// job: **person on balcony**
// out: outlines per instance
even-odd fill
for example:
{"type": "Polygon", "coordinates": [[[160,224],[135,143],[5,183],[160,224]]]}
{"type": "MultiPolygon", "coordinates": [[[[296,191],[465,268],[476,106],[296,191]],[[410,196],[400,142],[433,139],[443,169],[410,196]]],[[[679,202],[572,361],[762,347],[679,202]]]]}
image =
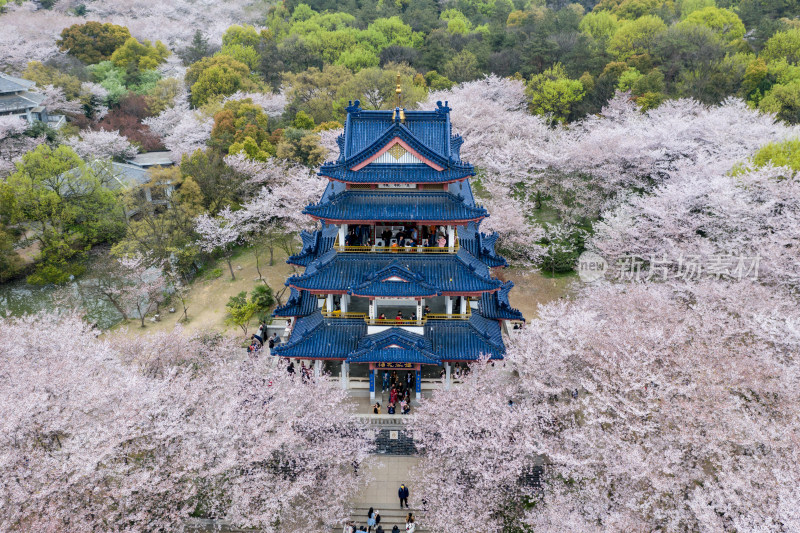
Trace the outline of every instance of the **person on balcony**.
{"type": "Polygon", "coordinates": [[[381,313],[378,318],[380,319],[378,320],[386,320],[386,315],[383,313],[381,313]]]}
{"type": "Polygon", "coordinates": [[[390,229],[386,228],[381,234],[381,237],[384,242],[384,246],[389,246],[392,237],[392,233],[390,229]]]}

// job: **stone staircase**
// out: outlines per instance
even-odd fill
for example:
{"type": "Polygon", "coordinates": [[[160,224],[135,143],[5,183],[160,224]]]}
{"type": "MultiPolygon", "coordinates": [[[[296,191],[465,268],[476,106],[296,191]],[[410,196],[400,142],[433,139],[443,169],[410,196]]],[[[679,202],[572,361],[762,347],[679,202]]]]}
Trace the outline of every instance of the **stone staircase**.
{"type": "MultiPolygon", "coordinates": [[[[394,507],[375,507],[376,510],[380,511],[381,520],[380,524],[383,528],[385,533],[391,533],[393,525],[397,525],[401,532],[405,533],[405,518],[410,511],[414,516],[417,526],[414,533],[430,533],[430,530],[426,529],[421,521],[425,512],[421,509],[409,508],[411,509],[399,509],[399,499],[394,507]]],[[[359,528],[362,525],[366,526],[368,507],[354,507],[351,511],[351,518],[359,528]]]]}

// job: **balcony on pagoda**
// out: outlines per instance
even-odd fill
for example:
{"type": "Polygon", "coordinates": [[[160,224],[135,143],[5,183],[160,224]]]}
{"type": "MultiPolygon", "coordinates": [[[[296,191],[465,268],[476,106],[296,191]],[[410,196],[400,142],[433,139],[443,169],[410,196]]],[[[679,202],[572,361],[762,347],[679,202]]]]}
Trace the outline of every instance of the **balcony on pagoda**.
{"type": "Polygon", "coordinates": [[[322,315],[327,318],[342,319],[359,319],[367,322],[369,335],[394,327],[399,327],[414,333],[422,334],[424,326],[431,320],[470,320],[473,310],[477,308],[481,297],[456,297],[437,295],[426,298],[372,297],[355,296],[351,294],[335,295],[329,294],[318,300],[322,315]]]}

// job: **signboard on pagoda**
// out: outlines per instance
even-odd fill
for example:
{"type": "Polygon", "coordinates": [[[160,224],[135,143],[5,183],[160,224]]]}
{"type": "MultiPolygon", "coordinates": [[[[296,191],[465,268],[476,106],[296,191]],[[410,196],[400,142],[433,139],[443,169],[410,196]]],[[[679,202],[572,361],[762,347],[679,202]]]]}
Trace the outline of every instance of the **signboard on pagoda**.
{"type": "Polygon", "coordinates": [[[384,369],[414,369],[416,365],[412,363],[388,362],[379,362],[375,364],[375,368],[384,369]]]}
{"type": "Polygon", "coordinates": [[[417,185],[414,183],[379,183],[377,186],[378,189],[416,189],[417,185]]]}

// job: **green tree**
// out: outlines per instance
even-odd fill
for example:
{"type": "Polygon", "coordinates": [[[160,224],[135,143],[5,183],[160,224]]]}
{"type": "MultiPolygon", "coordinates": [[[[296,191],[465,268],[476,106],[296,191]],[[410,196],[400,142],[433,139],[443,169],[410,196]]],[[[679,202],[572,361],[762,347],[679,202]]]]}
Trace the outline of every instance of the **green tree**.
{"type": "Polygon", "coordinates": [[[276,153],[277,157],[301,163],[313,168],[319,166],[325,159],[327,152],[319,143],[319,136],[308,131],[295,128],[287,128],[284,132],[283,138],[277,146],[276,153]]]}
{"type": "Polygon", "coordinates": [[[62,30],[61,38],[56,42],[60,49],[88,64],[92,64],[110,59],[115,50],[124,44],[131,36],[129,30],[125,27],[112,24],[90,21],[83,24],[75,24],[62,30]]]}
{"type": "Polygon", "coordinates": [[[242,143],[246,138],[250,138],[259,146],[264,143],[271,144],[278,140],[270,134],[269,128],[270,124],[269,118],[260,106],[254,105],[250,99],[226,102],[221,111],[214,115],[215,122],[211,133],[210,146],[222,153],[227,153],[231,145],[235,143],[242,143]]]}
{"type": "Polygon", "coordinates": [[[210,45],[207,39],[200,30],[196,30],[190,45],[178,52],[185,66],[191,65],[199,61],[203,58],[213,55],[215,52],[215,48],[210,45]]]}
{"type": "Polygon", "coordinates": [[[51,85],[63,89],[65,98],[71,100],[79,98],[82,92],[81,87],[82,82],[78,77],[64,72],[54,67],[45,65],[38,61],[32,61],[28,63],[26,68],[22,75],[23,78],[34,82],[40,87],[51,85]]]}
{"type": "Polygon", "coordinates": [[[202,106],[214,97],[230,95],[240,90],[246,91],[251,90],[256,90],[259,86],[250,80],[250,70],[248,66],[226,55],[217,55],[209,58],[204,58],[190,67],[187,72],[185,78],[187,83],[191,88],[191,102],[196,107],[202,106]]]}
{"type": "Polygon", "coordinates": [[[787,122],[795,124],[800,123],[800,79],[783,84],[776,84],[761,98],[758,104],[758,109],[762,111],[775,114],[778,118],[787,122]]]}
{"type": "Polygon", "coordinates": [[[597,11],[589,13],[581,19],[579,26],[580,31],[590,36],[596,40],[605,43],[615,34],[620,23],[615,15],[608,11],[597,11]]]}
{"type": "Polygon", "coordinates": [[[266,316],[271,307],[275,304],[275,300],[272,289],[267,284],[263,284],[255,287],[251,292],[251,300],[256,306],[256,312],[266,316]]]}
{"type": "Polygon", "coordinates": [[[382,69],[376,67],[362,70],[354,75],[350,81],[342,85],[337,92],[338,96],[350,100],[359,99],[364,109],[387,109],[394,108],[396,99],[397,75],[400,75],[400,84],[402,92],[402,105],[407,108],[412,108],[427,97],[427,91],[414,83],[415,69],[405,65],[389,64],[382,69]]]}
{"type": "Polygon", "coordinates": [[[261,62],[261,56],[255,47],[238,44],[227,44],[222,47],[218,54],[228,56],[246,65],[252,70],[254,70],[258,68],[261,62]]]}
{"type": "Polygon", "coordinates": [[[736,14],[736,13],[729,9],[722,9],[715,7],[707,7],[696,11],[688,15],[681,24],[695,24],[708,27],[726,41],[731,41],[743,38],[745,33],[745,26],[736,14]]]}
{"type": "Polygon", "coordinates": [[[63,146],[52,149],[44,143],[25,155],[16,166],[16,170],[2,186],[3,212],[11,213],[11,222],[26,224],[40,244],[40,254],[37,260],[36,271],[28,278],[30,283],[63,283],[72,275],[79,275],[83,270],[82,262],[89,247],[100,242],[112,242],[122,237],[124,230],[124,215],[115,193],[107,187],[105,177],[83,163],[71,148],[63,146]]]}
{"type": "Polygon", "coordinates": [[[348,100],[353,100],[352,94],[348,97],[341,94],[341,88],[352,82],[353,78],[353,73],[345,67],[337,65],[326,65],[322,70],[313,67],[296,74],[288,73],[284,74],[284,84],[288,87],[287,96],[289,102],[288,111],[290,115],[302,110],[314,119],[315,124],[330,121],[341,121],[348,100]]]}
{"type": "Polygon", "coordinates": [[[652,44],[657,35],[668,29],[666,25],[660,18],[651,15],[647,15],[630,21],[623,21],[609,42],[608,49],[609,53],[622,60],[625,60],[633,55],[649,53],[652,44]]]}
{"type": "Polygon", "coordinates": [[[238,45],[242,46],[257,47],[261,41],[261,35],[255,27],[250,25],[232,25],[223,33],[222,40],[223,46],[238,45]]]}
{"type": "Polygon", "coordinates": [[[204,211],[204,199],[198,184],[190,177],[183,177],[179,167],[169,167],[149,170],[150,181],[142,187],[130,189],[125,192],[125,206],[128,213],[135,213],[135,217],[126,218],[126,235],[112,247],[112,255],[119,257],[138,255],[148,256],[155,262],[169,263],[184,279],[188,279],[193,275],[200,252],[197,246],[197,235],[194,229],[194,219],[204,211]],[[144,190],[149,189],[151,197],[161,200],[166,204],[162,207],[147,200],[144,190]],[[167,194],[167,190],[174,190],[171,194],[167,194]]]}
{"type": "Polygon", "coordinates": [[[769,143],[758,150],[753,159],[754,167],[760,168],[769,164],[776,166],[785,166],[790,168],[796,172],[800,170],[800,139],[791,139],[786,141],[777,143],[769,143]]]}
{"type": "Polygon", "coordinates": [[[467,50],[463,50],[451,59],[444,65],[443,73],[446,77],[456,82],[468,81],[476,78],[479,72],[478,67],[478,62],[475,54],[467,50]]]}
{"type": "Polygon", "coordinates": [[[446,90],[452,88],[455,83],[451,80],[440,74],[434,70],[426,72],[424,78],[428,86],[432,91],[441,90],[446,90]]]}
{"type": "Polygon", "coordinates": [[[15,240],[12,236],[4,227],[0,225],[0,283],[3,283],[17,276],[22,270],[23,266],[23,262],[21,258],[14,247],[15,240]]]}
{"type": "Polygon", "coordinates": [[[242,330],[244,335],[246,336],[249,324],[258,309],[258,304],[252,300],[248,300],[246,291],[243,291],[235,296],[231,296],[226,306],[228,317],[225,323],[239,326],[242,330]]]}
{"type": "Polygon", "coordinates": [[[769,63],[770,61],[784,59],[790,64],[797,65],[800,61],[800,29],[794,28],[785,31],[781,31],[774,34],[766,43],[764,48],[759,56],[769,63]]]}
{"type": "Polygon", "coordinates": [[[145,99],[148,109],[148,113],[152,116],[158,115],[173,104],[176,98],[181,92],[181,83],[178,79],[172,78],[165,78],[157,81],[154,87],[145,95],[145,99]]]}
{"type": "Polygon", "coordinates": [[[143,70],[155,69],[160,64],[164,62],[169,55],[169,51],[165,45],[160,41],[156,41],[155,46],[146,40],[142,43],[132,37],[126,40],[124,44],[115,50],[110,59],[115,66],[121,68],[128,70],[132,69],[143,70]]]}
{"type": "Polygon", "coordinates": [[[242,177],[225,164],[223,158],[225,154],[210,149],[204,151],[199,149],[192,154],[183,156],[180,167],[184,180],[190,177],[202,193],[202,204],[212,215],[216,215],[223,207],[234,204],[238,199],[239,188],[242,182],[242,177]]]}
{"type": "Polygon", "coordinates": [[[526,88],[526,93],[531,99],[529,106],[532,113],[540,115],[550,116],[554,122],[565,122],[574,108],[582,99],[585,93],[583,85],[580,81],[569,79],[563,66],[559,63],[541,73],[531,78],[526,88]]]}

